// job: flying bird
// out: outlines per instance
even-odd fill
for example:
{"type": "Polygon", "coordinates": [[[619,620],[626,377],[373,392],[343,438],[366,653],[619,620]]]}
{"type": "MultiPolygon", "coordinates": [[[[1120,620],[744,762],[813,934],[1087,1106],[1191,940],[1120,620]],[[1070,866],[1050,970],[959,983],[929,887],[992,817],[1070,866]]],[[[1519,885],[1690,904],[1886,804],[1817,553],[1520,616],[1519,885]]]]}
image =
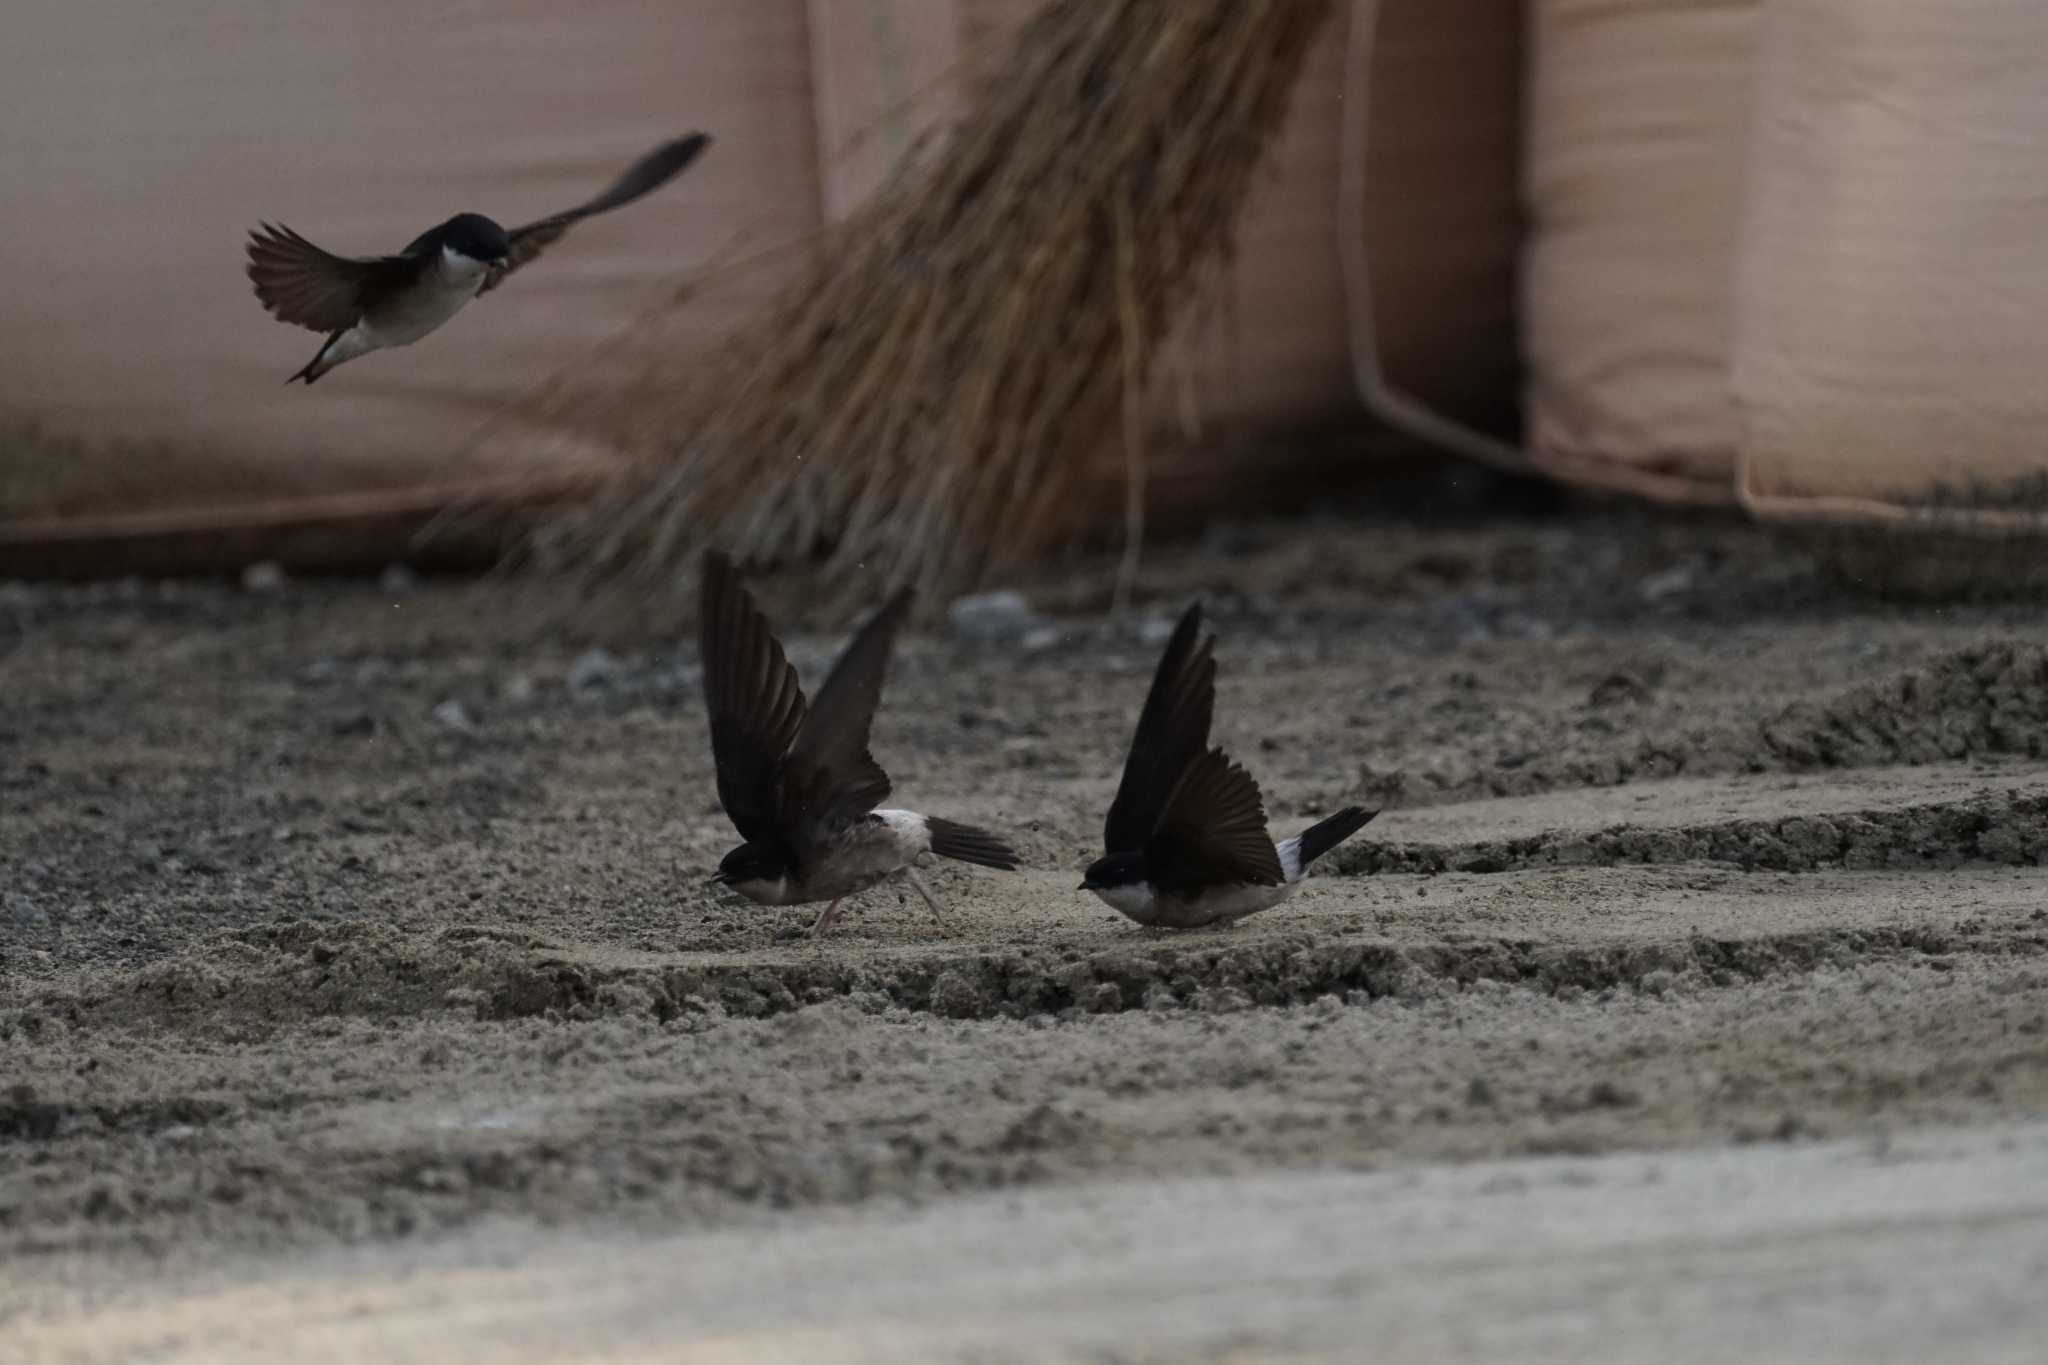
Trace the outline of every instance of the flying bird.
{"type": "Polygon", "coordinates": [[[1208,742],[1214,706],[1213,637],[1202,637],[1199,601],[1181,616],[1157,667],[1104,828],[1105,855],[1087,867],[1081,887],[1142,926],[1184,928],[1231,923],[1281,902],[1295,891],[1310,864],[1369,822],[1378,813],[1351,805],[1276,846],[1269,834],[1260,790],[1251,775],[1208,742]]]}
{"type": "Polygon", "coordinates": [[[808,707],[796,673],[728,558],[713,551],[705,557],[701,586],[700,630],[705,692],[719,799],[745,842],[725,855],[713,880],[762,905],[828,902],[810,930],[815,936],[830,928],[841,900],[900,873],[944,924],[944,915],[912,864],[925,853],[1000,870],[1015,870],[1019,859],[999,838],[977,828],[905,810],[878,808],[891,792],[890,779],[868,751],[870,729],[894,635],[911,606],[911,589],[901,589],[856,633],[808,707]]]}
{"type": "Polygon", "coordinates": [[[707,134],[695,132],[660,145],[635,162],[611,187],[584,204],[509,230],[479,213],[460,213],[421,234],[395,256],[343,257],[329,253],[287,227],[266,223],[249,235],[247,273],[263,306],[281,321],[328,334],[313,360],[287,380],[311,384],[340,364],[379,349],[412,344],[442,326],[475,297],[490,290],[557,241],[578,221],[627,205],[667,183],[689,165],[711,141],[707,134]]]}

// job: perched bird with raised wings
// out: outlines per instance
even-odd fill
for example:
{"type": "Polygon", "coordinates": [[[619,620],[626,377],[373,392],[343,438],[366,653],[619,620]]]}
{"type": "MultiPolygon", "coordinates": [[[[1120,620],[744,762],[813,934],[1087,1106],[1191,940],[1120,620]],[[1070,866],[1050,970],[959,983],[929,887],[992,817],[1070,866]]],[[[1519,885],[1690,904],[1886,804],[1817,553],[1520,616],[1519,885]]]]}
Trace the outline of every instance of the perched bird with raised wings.
{"type": "Polygon", "coordinates": [[[705,557],[701,585],[700,632],[706,701],[720,802],[745,842],[725,855],[713,880],[759,904],[778,905],[829,902],[810,930],[815,936],[830,928],[841,900],[900,873],[943,923],[944,916],[913,864],[925,852],[993,869],[1015,870],[1019,859],[999,838],[977,828],[905,810],[876,808],[891,794],[890,778],[868,752],[869,734],[894,636],[912,603],[911,589],[900,589],[854,636],[808,707],[796,673],[728,558],[713,551],[705,557]]]}
{"type": "Polygon", "coordinates": [[[1370,821],[1377,812],[1349,806],[1276,846],[1268,832],[1261,793],[1253,777],[1208,742],[1214,707],[1213,637],[1202,637],[1199,601],[1181,617],[1158,664],[1104,828],[1105,855],[1087,867],[1082,887],[1137,923],[1151,927],[1190,928],[1231,923],[1282,902],[1297,889],[1309,865],[1370,821]]]}
{"type": "Polygon", "coordinates": [[[707,134],[695,132],[662,144],[639,159],[607,190],[581,205],[509,230],[479,213],[460,213],[421,234],[395,256],[343,257],[325,251],[287,227],[266,223],[249,235],[247,273],[263,306],[281,321],[329,334],[310,362],[287,380],[311,384],[336,366],[375,350],[412,344],[442,326],[474,298],[490,290],[557,241],[578,221],[627,205],[667,183],[689,165],[711,141],[707,134]]]}

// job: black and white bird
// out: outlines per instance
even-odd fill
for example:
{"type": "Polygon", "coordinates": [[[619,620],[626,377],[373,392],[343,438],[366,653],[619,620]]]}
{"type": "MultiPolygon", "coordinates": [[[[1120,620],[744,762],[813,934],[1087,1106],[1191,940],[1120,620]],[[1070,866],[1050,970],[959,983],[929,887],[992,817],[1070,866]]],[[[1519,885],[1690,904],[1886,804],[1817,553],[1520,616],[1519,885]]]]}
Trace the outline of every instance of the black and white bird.
{"type": "Polygon", "coordinates": [[[854,636],[808,707],[796,673],[728,558],[715,552],[705,558],[701,587],[700,630],[706,700],[720,801],[745,842],[724,857],[713,880],[762,905],[829,902],[810,930],[816,935],[830,928],[841,900],[901,873],[942,922],[944,917],[913,863],[926,853],[1004,871],[1017,868],[1018,858],[1000,839],[980,829],[903,809],[877,809],[891,792],[890,779],[868,751],[869,733],[894,635],[911,605],[911,589],[901,589],[854,636]]]}
{"type": "Polygon", "coordinates": [[[1195,603],[1181,617],[1158,664],[1104,828],[1105,855],[1088,866],[1080,886],[1139,924],[1152,927],[1189,928],[1231,923],[1277,904],[1296,891],[1309,865],[1370,821],[1377,812],[1349,806],[1276,846],[1268,832],[1261,794],[1253,777],[1208,742],[1214,706],[1213,637],[1201,637],[1201,604],[1195,603]]]}
{"type": "Polygon", "coordinates": [[[421,234],[395,256],[341,257],[323,250],[287,227],[265,223],[249,236],[247,273],[263,306],[281,321],[329,334],[311,361],[289,378],[310,384],[340,364],[375,350],[415,343],[447,322],[474,298],[498,286],[504,278],[559,240],[577,221],[627,205],[667,183],[689,165],[711,141],[707,134],[694,132],[658,146],[635,162],[610,188],[584,204],[509,230],[479,213],[460,213],[421,234]]]}

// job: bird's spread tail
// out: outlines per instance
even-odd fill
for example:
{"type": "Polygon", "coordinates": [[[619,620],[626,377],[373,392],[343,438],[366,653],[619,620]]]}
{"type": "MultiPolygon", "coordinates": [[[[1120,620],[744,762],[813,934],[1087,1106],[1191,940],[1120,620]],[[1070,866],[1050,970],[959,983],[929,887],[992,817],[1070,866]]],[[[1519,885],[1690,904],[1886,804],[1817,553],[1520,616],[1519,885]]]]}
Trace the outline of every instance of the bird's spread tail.
{"type": "Polygon", "coordinates": [[[286,383],[302,381],[309,386],[341,361],[325,362],[345,333],[346,329],[331,333],[312,359],[302,369],[290,376],[286,383]]]}
{"type": "Polygon", "coordinates": [[[1300,867],[1305,871],[1313,861],[1355,833],[1377,815],[1378,811],[1352,806],[1341,810],[1303,831],[1298,840],[1300,867]]]}
{"type": "Polygon", "coordinates": [[[931,852],[946,858],[1000,870],[1015,870],[1019,864],[1018,856],[995,836],[979,829],[936,817],[926,817],[931,852]]]}

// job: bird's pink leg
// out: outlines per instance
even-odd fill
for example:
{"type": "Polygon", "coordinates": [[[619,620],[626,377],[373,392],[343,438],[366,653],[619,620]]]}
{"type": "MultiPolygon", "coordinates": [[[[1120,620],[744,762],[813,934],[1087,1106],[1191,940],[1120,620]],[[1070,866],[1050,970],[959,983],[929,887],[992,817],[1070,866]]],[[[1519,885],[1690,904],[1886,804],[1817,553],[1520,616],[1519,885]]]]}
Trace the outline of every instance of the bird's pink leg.
{"type": "Polygon", "coordinates": [[[942,929],[950,929],[950,922],[914,868],[905,868],[905,875],[912,887],[930,908],[942,929]]]}

